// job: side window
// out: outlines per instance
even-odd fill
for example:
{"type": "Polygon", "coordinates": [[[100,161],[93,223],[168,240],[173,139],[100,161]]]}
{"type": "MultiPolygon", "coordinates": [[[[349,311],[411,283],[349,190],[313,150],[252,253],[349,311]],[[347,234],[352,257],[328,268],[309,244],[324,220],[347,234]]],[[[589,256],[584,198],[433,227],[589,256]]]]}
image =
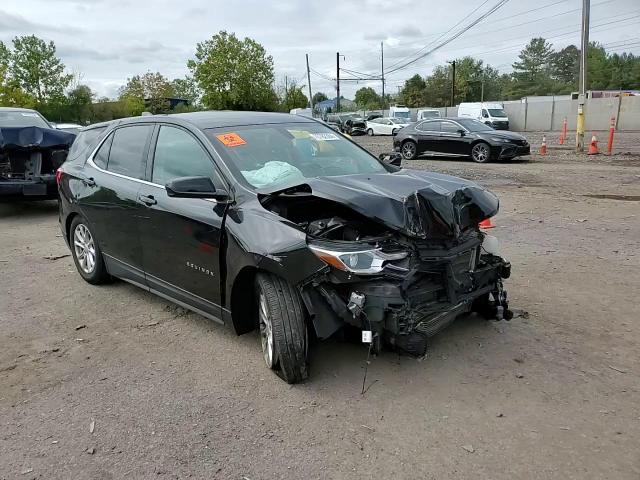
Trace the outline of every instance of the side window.
{"type": "Polygon", "coordinates": [[[153,129],[153,125],[136,125],[120,128],[114,132],[109,158],[107,165],[107,170],[116,173],[138,179],[143,179],[145,170],[145,155],[148,138],[153,129]]]}
{"type": "Polygon", "coordinates": [[[489,115],[487,110],[486,109],[482,109],[482,117],[485,118],[489,118],[489,115]]]}
{"type": "Polygon", "coordinates": [[[462,129],[461,128],[461,127],[451,122],[440,122],[441,124],[441,131],[445,133],[458,133],[458,130],[462,129]]]}
{"type": "Polygon", "coordinates": [[[111,134],[100,147],[94,156],[93,161],[98,167],[102,169],[106,169],[110,150],[113,138],[113,134],[111,134]]]}
{"type": "Polygon", "coordinates": [[[428,132],[439,132],[440,130],[440,122],[438,121],[424,121],[416,127],[418,130],[428,132]]]}
{"type": "Polygon", "coordinates": [[[152,182],[163,186],[171,180],[178,177],[193,176],[205,176],[211,178],[215,185],[220,185],[220,181],[216,178],[213,162],[208,154],[193,136],[181,129],[167,126],[161,126],[156,145],[153,165],[152,182]]]}

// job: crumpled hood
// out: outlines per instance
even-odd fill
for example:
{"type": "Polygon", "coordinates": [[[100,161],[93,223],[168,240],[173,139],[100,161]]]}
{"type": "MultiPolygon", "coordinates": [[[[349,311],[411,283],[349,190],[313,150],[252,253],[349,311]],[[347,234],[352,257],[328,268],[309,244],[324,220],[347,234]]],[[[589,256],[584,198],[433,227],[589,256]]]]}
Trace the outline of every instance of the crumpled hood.
{"type": "Polygon", "coordinates": [[[0,129],[0,150],[7,150],[33,149],[44,148],[69,148],[75,139],[75,135],[64,131],[53,129],[37,127],[4,127],[0,129]]]}
{"type": "Polygon", "coordinates": [[[468,228],[477,226],[479,222],[496,214],[499,207],[499,200],[495,195],[475,183],[451,176],[428,172],[406,169],[394,173],[366,174],[311,178],[303,184],[271,191],[261,190],[259,194],[265,196],[303,192],[346,205],[359,213],[408,235],[421,238],[448,239],[457,237],[468,228]]]}

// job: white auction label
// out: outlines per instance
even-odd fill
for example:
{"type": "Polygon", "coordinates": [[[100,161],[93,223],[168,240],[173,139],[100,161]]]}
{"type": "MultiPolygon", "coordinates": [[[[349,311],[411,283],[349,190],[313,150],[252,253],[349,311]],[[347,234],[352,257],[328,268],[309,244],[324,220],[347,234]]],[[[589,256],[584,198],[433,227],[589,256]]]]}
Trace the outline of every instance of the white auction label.
{"type": "Polygon", "coordinates": [[[364,330],[366,331],[362,331],[362,342],[365,343],[372,343],[372,331],[368,331],[364,330]]]}

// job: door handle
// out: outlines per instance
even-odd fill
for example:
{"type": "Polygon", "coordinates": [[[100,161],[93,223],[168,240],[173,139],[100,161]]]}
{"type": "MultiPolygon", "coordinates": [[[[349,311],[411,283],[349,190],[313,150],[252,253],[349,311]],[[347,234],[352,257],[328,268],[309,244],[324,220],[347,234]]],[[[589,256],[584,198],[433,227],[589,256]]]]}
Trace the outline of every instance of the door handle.
{"type": "Polygon", "coordinates": [[[145,204],[145,205],[150,206],[157,204],[157,200],[155,199],[153,195],[138,195],[138,200],[145,204]]]}
{"type": "Polygon", "coordinates": [[[96,183],[92,176],[88,178],[86,178],[82,179],[83,184],[86,186],[92,187],[96,185],[96,183]]]}

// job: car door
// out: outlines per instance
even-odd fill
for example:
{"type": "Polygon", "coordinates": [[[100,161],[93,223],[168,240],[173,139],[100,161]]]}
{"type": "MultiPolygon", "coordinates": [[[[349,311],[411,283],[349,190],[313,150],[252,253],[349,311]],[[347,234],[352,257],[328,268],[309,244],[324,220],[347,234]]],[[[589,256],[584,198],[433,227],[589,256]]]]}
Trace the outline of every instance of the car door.
{"type": "Polygon", "coordinates": [[[151,155],[152,160],[148,173],[148,181],[140,188],[139,199],[145,210],[141,220],[141,238],[145,273],[148,286],[153,290],[220,318],[220,247],[222,236],[222,226],[226,205],[210,199],[168,197],[165,187],[166,183],[175,178],[189,176],[205,176],[211,178],[216,188],[228,188],[216,168],[213,160],[198,138],[191,132],[179,126],[162,124],[156,133],[151,155]]]}
{"type": "Polygon", "coordinates": [[[146,157],[153,128],[152,124],[124,125],[111,133],[86,163],[83,184],[88,191],[80,197],[80,208],[94,229],[109,272],[114,275],[141,285],[145,284],[142,266],[142,251],[139,234],[139,218],[143,209],[137,199],[140,187],[146,171],[146,157]]]}
{"type": "Polygon", "coordinates": [[[451,121],[443,120],[439,123],[441,124],[440,143],[440,148],[443,153],[458,155],[464,154],[468,154],[468,139],[466,135],[462,136],[459,130],[464,130],[461,125],[451,121]]]}
{"type": "Polygon", "coordinates": [[[440,121],[429,120],[419,123],[415,128],[416,132],[418,132],[418,151],[422,152],[426,151],[439,152],[441,147],[439,143],[440,137],[440,121]]]}

